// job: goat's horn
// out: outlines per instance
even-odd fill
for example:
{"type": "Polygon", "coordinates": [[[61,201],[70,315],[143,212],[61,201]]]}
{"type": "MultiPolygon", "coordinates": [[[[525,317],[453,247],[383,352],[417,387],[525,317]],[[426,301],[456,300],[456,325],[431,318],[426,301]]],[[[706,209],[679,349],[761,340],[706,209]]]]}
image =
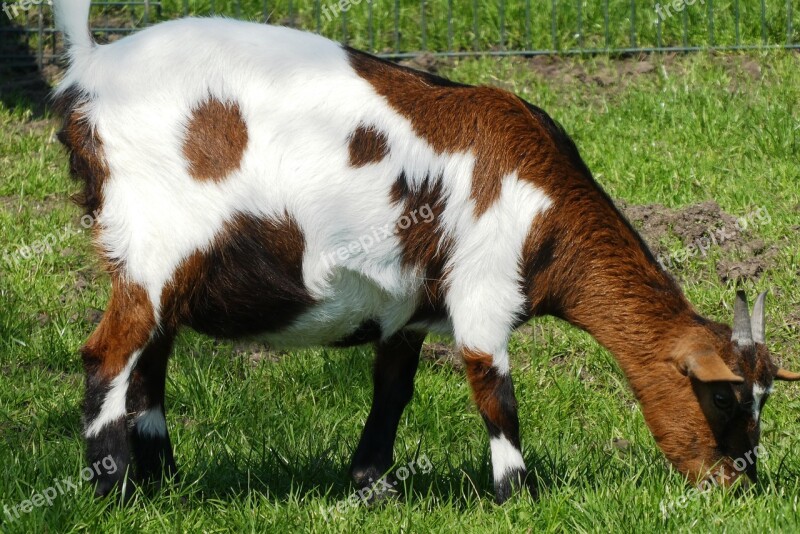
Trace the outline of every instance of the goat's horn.
{"type": "Polygon", "coordinates": [[[744,291],[737,291],[734,307],[734,323],[732,337],[732,341],[740,345],[753,345],[753,338],[747,300],[744,291]]]}
{"type": "Polygon", "coordinates": [[[764,307],[767,290],[759,294],[754,304],[751,320],[751,330],[754,342],[762,344],[765,344],[765,309],[764,307]]]}

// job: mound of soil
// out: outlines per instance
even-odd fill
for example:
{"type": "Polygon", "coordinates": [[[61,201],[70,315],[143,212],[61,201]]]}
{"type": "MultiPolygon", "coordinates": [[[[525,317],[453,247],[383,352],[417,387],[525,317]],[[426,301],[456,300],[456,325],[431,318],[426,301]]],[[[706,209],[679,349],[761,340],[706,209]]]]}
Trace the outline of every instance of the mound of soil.
{"type": "Polygon", "coordinates": [[[281,361],[288,353],[285,351],[280,351],[272,349],[265,344],[251,341],[242,341],[234,344],[233,349],[233,356],[244,359],[254,366],[264,361],[274,363],[281,361]]]}
{"type": "Polygon", "coordinates": [[[662,265],[672,272],[680,271],[682,264],[691,258],[707,256],[710,250],[715,249],[723,253],[716,265],[716,273],[721,283],[734,282],[758,278],[762,273],[777,257],[779,250],[777,246],[768,246],[751,231],[760,225],[769,224],[771,219],[767,210],[762,208],[740,217],[736,217],[723,211],[715,201],[709,201],[677,209],[671,209],[659,204],[630,205],[620,200],[617,205],[638,231],[662,265]],[[670,252],[665,243],[670,236],[676,237],[684,244],[680,250],[670,252]]]}
{"type": "Polygon", "coordinates": [[[452,344],[436,342],[430,342],[423,345],[421,356],[423,359],[445,367],[449,367],[461,372],[464,368],[463,360],[455,350],[452,344]]]}

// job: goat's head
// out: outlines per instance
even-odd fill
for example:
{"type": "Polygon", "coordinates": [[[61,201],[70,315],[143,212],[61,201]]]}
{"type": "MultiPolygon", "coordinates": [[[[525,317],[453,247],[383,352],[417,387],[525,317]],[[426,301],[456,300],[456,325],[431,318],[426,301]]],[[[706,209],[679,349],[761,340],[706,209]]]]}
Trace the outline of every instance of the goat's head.
{"type": "Polygon", "coordinates": [[[734,308],[734,325],[732,329],[721,324],[711,323],[688,333],[684,332],[670,356],[671,362],[683,376],[677,386],[670,390],[658,388],[645,393],[642,401],[646,417],[660,446],[669,460],[694,483],[730,486],[746,473],[742,481],[756,480],[756,459],[765,450],[759,445],[760,431],[760,417],[775,380],[800,380],[800,375],[778,367],[772,361],[765,343],[764,305],[766,293],[759,295],[755,303],[751,319],[745,295],[739,291],[734,308]]]}

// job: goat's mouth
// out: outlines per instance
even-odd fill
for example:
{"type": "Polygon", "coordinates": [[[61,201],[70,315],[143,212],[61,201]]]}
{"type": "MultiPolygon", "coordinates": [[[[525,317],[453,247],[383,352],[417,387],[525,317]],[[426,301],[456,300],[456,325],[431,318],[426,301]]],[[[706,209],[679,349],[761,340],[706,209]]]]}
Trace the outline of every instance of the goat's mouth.
{"type": "Polygon", "coordinates": [[[708,473],[698,484],[703,489],[709,489],[715,487],[732,488],[744,490],[757,481],[757,472],[755,463],[747,464],[739,460],[728,457],[725,457],[718,462],[717,466],[708,473]]]}

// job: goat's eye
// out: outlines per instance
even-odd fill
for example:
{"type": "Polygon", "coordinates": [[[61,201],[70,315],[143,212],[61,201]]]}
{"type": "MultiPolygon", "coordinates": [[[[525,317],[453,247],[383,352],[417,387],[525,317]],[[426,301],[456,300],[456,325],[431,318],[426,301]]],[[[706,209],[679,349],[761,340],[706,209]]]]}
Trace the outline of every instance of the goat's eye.
{"type": "Polygon", "coordinates": [[[719,409],[725,411],[729,410],[733,404],[733,399],[731,395],[723,393],[714,393],[713,399],[715,406],[719,409]]]}

